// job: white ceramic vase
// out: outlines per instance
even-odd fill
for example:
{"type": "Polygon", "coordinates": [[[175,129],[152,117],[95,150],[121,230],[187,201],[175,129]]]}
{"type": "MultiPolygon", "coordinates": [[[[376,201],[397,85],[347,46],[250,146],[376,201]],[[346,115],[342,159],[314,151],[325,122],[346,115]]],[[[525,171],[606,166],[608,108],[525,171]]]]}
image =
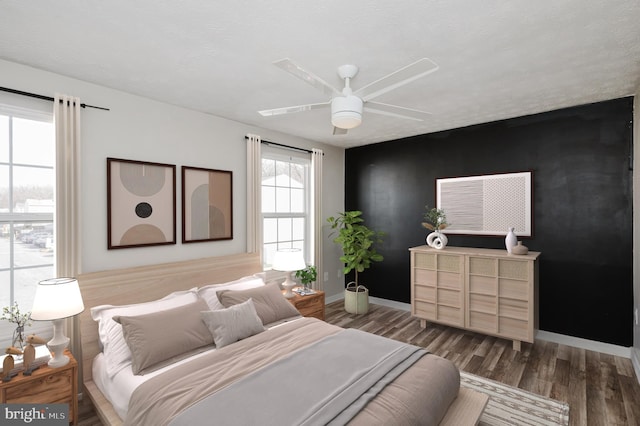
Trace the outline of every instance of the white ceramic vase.
{"type": "Polygon", "coordinates": [[[510,227],[508,232],[505,238],[505,246],[508,253],[512,253],[512,249],[517,243],[517,238],[514,232],[514,227],[510,227]]]}
{"type": "Polygon", "coordinates": [[[448,239],[445,234],[439,231],[435,231],[431,233],[426,237],[426,242],[428,246],[437,249],[443,249],[448,243],[448,239]]]}
{"type": "Polygon", "coordinates": [[[524,255],[528,254],[528,247],[527,247],[522,244],[522,241],[518,241],[517,243],[512,249],[511,253],[515,255],[524,255]]]}

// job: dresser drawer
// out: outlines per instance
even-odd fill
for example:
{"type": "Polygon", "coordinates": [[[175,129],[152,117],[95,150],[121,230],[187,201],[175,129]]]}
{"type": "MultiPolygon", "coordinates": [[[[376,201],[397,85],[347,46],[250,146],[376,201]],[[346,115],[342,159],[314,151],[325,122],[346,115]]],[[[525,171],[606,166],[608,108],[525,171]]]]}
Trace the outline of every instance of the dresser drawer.
{"type": "Polygon", "coordinates": [[[520,280],[528,280],[528,263],[524,261],[507,260],[501,259],[499,261],[499,276],[505,278],[520,280]]]}

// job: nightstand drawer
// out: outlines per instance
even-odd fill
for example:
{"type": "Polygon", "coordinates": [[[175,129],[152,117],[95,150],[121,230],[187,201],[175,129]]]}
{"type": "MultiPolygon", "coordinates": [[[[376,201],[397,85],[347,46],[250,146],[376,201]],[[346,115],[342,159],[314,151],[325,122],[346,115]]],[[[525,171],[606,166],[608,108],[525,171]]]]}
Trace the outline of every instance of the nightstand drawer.
{"type": "Polygon", "coordinates": [[[325,293],[318,290],[316,294],[302,296],[295,294],[293,298],[288,299],[291,304],[299,311],[302,316],[307,317],[313,317],[324,320],[325,314],[325,293]]]}
{"type": "Polygon", "coordinates": [[[316,318],[322,320],[324,320],[325,315],[324,310],[315,310],[317,311],[312,311],[304,313],[303,316],[306,317],[311,317],[316,318]]]}
{"type": "Polygon", "coordinates": [[[68,370],[46,375],[30,381],[12,387],[6,390],[6,403],[13,403],[28,402],[31,403],[49,403],[55,401],[70,402],[72,395],[72,385],[73,377],[72,370],[68,370]]]}
{"type": "Polygon", "coordinates": [[[295,304],[296,308],[300,311],[312,309],[312,310],[316,310],[318,308],[319,304],[323,302],[323,296],[319,294],[315,295],[304,296],[296,301],[295,304]]]}
{"type": "Polygon", "coordinates": [[[315,305],[304,307],[296,307],[302,316],[307,317],[312,317],[310,316],[316,317],[320,319],[324,319],[323,316],[323,310],[319,308],[319,307],[316,303],[315,305]]]}

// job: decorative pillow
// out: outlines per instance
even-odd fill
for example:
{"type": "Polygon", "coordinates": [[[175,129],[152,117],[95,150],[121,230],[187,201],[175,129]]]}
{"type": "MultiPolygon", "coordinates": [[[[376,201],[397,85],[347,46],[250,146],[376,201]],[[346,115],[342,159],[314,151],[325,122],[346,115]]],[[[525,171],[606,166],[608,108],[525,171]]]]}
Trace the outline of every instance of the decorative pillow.
{"type": "Polygon", "coordinates": [[[106,372],[110,378],[126,367],[131,363],[131,353],[124,338],[121,325],[115,322],[112,318],[119,315],[129,316],[140,315],[165,310],[195,302],[198,298],[194,288],[190,290],[171,293],[163,298],[154,301],[136,304],[116,306],[114,305],[102,305],[91,308],[91,315],[94,320],[98,322],[99,338],[106,361],[106,372]]]}
{"type": "Polygon", "coordinates": [[[115,316],[114,320],[122,325],[124,337],[132,355],[132,369],[134,374],[138,375],[157,364],[198,348],[213,344],[212,336],[207,327],[203,322],[200,315],[200,311],[208,309],[206,302],[199,298],[196,302],[171,309],[138,316],[115,316]]]}
{"type": "Polygon", "coordinates": [[[210,310],[224,309],[224,306],[219,301],[216,292],[223,290],[242,290],[264,286],[265,284],[262,278],[255,276],[248,276],[226,283],[209,285],[202,287],[197,290],[198,296],[206,301],[209,306],[210,310]]]}
{"type": "Polygon", "coordinates": [[[217,293],[220,303],[225,307],[229,307],[243,302],[252,298],[257,313],[264,325],[270,324],[281,320],[301,316],[297,310],[283,295],[278,285],[274,283],[246,290],[235,291],[231,290],[222,290],[217,293]]]}
{"type": "Polygon", "coordinates": [[[265,331],[263,324],[258,316],[252,299],[249,299],[242,303],[234,305],[226,309],[222,309],[213,311],[204,311],[200,313],[203,320],[213,337],[216,347],[220,348],[235,342],[259,333],[265,331]]]}

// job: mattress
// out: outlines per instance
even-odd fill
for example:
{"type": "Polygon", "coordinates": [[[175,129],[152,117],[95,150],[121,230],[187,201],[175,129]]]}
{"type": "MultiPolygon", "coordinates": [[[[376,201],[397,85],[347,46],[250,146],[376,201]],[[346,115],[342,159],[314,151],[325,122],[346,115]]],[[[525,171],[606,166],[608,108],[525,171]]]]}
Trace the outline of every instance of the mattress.
{"type": "MultiPolygon", "coordinates": [[[[94,358],[92,366],[92,375],[94,383],[112,405],[118,415],[121,419],[125,418],[128,411],[128,405],[132,394],[140,385],[152,378],[179,366],[204,356],[209,352],[216,351],[215,347],[210,349],[196,354],[181,360],[144,375],[134,375],[131,368],[124,368],[112,377],[107,374],[107,366],[104,354],[100,353],[94,358]]],[[[283,325],[285,322],[280,322],[269,325],[269,330],[283,325]]],[[[297,320],[289,320],[288,322],[297,320]]]]}
{"type": "Polygon", "coordinates": [[[130,369],[124,369],[117,373],[113,378],[109,378],[106,372],[106,362],[104,354],[100,353],[94,359],[92,370],[94,383],[112,405],[120,418],[124,419],[127,413],[129,401],[134,390],[143,383],[152,378],[185,363],[203,356],[208,352],[217,350],[213,348],[208,351],[202,352],[167,366],[145,375],[134,375],[130,369]]]}

